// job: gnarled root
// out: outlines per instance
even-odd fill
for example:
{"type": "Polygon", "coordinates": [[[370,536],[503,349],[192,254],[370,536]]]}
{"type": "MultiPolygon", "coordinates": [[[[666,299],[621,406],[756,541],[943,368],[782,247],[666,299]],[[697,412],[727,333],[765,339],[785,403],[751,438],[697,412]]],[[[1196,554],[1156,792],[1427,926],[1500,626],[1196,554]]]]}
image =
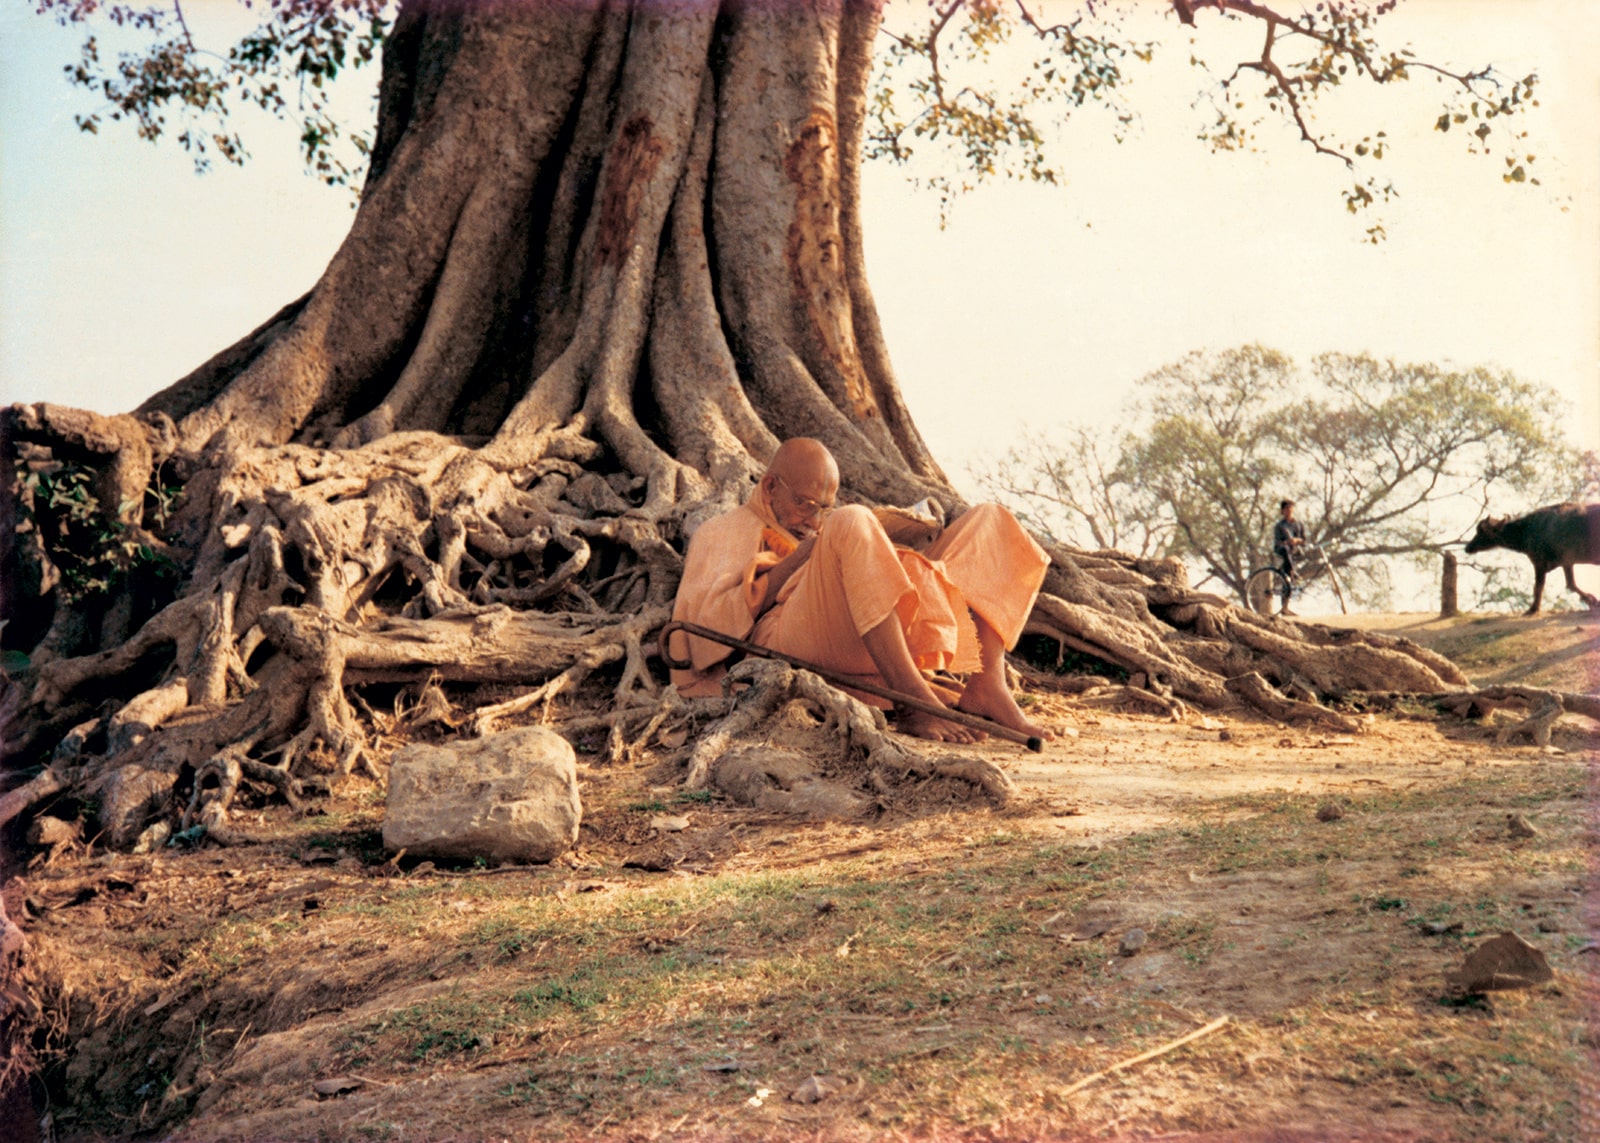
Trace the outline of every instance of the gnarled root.
{"type": "Polygon", "coordinates": [[[737,738],[749,734],[791,696],[789,691],[794,669],[778,661],[751,659],[738,664],[730,670],[723,683],[724,693],[732,694],[735,688],[742,686],[734,698],[733,708],[728,715],[702,737],[690,756],[684,781],[685,788],[693,790],[706,788],[715,764],[737,738]]]}
{"type": "Polygon", "coordinates": [[[533,615],[499,616],[496,621],[508,635],[507,624],[520,622],[539,634],[524,637],[548,642],[559,634],[570,665],[526,694],[478,709],[470,722],[470,732],[477,736],[489,735],[506,719],[540,706],[542,722],[549,722],[552,702],[559,696],[576,690],[592,673],[609,663],[626,660],[623,678],[615,690],[614,699],[621,709],[634,705],[636,692],[653,695],[656,689],[643,662],[642,635],[666,621],[667,612],[653,608],[610,625],[575,629],[572,623],[542,625],[530,621],[541,618],[533,615]]]}
{"type": "Polygon", "coordinates": [[[947,776],[969,781],[1002,805],[1014,792],[1014,785],[998,767],[984,759],[949,755],[927,758],[892,735],[882,712],[829,685],[816,675],[774,660],[748,659],[731,669],[724,683],[725,690],[739,688],[733,711],[701,740],[690,757],[684,785],[693,790],[709,783],[717,763],[736,741],[746,737],[787,702],[799,700],[822,718],[824,726],[844,744],[846,756],[860,761],[872,787],[883,795],[893,789],[889,775],[947,776]]]}
{"type": "Polygon", "coordinates": [[[1525,734],[1529,736],[1534,744],[1541,749],[1550,749],[1551,728],[1564,711],[1562,700],[1554,694],[1547,693],[1534,702],[1527,717],[1518,723],[1501,729],[1497,735],[1497,743],[1506,744],[1514,737],[1525,734]]]}
{"type": "Polygon", "coordinates": [[[848,750],[866,759],[870,767],[903,765],[912,753],[889,736],[882,713],[829,686],[816,676],[775,660],[747,659],[731,669],[723,684],[725,692],[736,692],[733,711],[699,741],[690,758],[684,784],[692,790],[705,787],[718,760],[736,740],[750,735],[782,706],[795,698],[804,701],[821,715],[825,725],[844,741],[848,750]]]}
{"type": "Polygon", "coordinates": [[[1322,723],[1344,733],[1360,733],[1366,729],[1366,724],[1359,719],[1338,713],[1316,704],[1287,697],[1274,690],[1259,673],[1251,672],[1226,681],[1229,691],[1243,699],[1247,704],[1278,721],[1322,723]]]}
{"type": "Polygon", "coordinates": [[[1016,787],[1007,774],[987,759],[947,755],[934,758],[923,758],[913,755],[906,772],[928,777],[947,777],[963,780],[982,789],[997,806],[1003,806],[1015,795],[1016,787]]]}
{"type": "Polygon", "coordinates": [[[1578,714],[1600,722],[1600,695],[1568,693],[1530,687],[1501,685],[1471,691],[1418,697],[1431,701],[1461,717],[1480,718],[1501,707],[1523,708],[1528,713],[1521,721],[1501,728],[1496,735],[1497,742],[1505,744],[1524,734],[1541,750],[1549,750],[1552,729],[1562,714],[1578,714]]]}
{"type": "Polygon", "coordinates": [[[1130,685],[1104,685],[1091,687],[1078,694],[1078,701],[1084,705],[1103,706],[1121,706],[1132,703],[1155,709],[1174,722],[1183,722],[1190,715],[1190,709],[1182,700],[1169,696],[1164,696],[1143,688],[1130,685]]]}

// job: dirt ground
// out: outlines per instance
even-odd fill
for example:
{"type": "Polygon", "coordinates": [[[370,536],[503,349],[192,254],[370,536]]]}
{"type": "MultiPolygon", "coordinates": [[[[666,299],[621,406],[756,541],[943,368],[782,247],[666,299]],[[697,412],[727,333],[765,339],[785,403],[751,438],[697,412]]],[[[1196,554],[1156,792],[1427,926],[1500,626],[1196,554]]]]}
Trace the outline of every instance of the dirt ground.
{"type": "MultiPolygon", "coordinates": [[[[1479,724],[1404,706],[1351,736],[1233,716],[1169,718],[1132,708],[1094,707],[1039,691],[1029,710],[1066,732],[1040,756],[1001,743],[978,748],[1017,783],[1018,796],[998,807],[957,779],[927,779],[878,815],[856,822],[801,822],[680,789],[670,750],[615,768],[580,759],[586,818],[577,851],[547,868],[499,870],[392,864],[381,850],[382,792],[355,781],[313,817],[265,804],[237,822],[260,843],[138,856],[67,851],[27,872],[25,910],[42,1000],[53,1022],[38,1088],[54,1138],[289,1139],[1587,1139],[1600,1138],[1600,897],[1596,891],[1597,726],[1570,715],[1556,725],[1551,752],[1496,739],[1509,714],[1479,724]],[[1474,946],[1502,931],[1515,931],[1548,959],[1553,979],[1532,989],[1459,997],[1443,981],[1474,946]],[[1139,1062],[1194,1031],[1198,1039],[1139,1062]]],[[[1539,618],[1359,616],[1339,620],[1401,634],[1451,655],[1475,681],[1600,691],[1600,622],[1563,613],[1539,618]]],[[[818,732],[795,714],[792,741],[818,732]]]]}

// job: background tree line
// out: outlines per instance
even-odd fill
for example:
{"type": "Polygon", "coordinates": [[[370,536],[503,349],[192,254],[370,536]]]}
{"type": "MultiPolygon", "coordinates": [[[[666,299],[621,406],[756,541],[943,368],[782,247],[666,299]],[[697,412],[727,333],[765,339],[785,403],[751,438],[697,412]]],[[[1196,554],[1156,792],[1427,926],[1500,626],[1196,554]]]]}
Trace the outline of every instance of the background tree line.
{"type": "MultiPolygon", "coordinates": [[[[1380,606],[1390,599],[1392,557],[1421,562],[1462,536],[1480,516],[1600,492],[1600,461],[1571,447],[1562,428],[1563,404],[1554,392],[1492,367],[1458,369],[1340,353],[1322,353],[1304,367],[1276,350],[1252,344],[1219,352],[1197,351],[1138,380],[1117,424],[1105,427],[1069,422],[1055,431],[1038,430],[973,475],[984,491],[1010,505],[1032,525],[1062,542],[1186,560],[1200,583],[1239,597],[1249,572],[1270,562],[1270,533],[1282,498],[1294,499],[1312,542],[1324,546],[1359,603],[1380,606]]],[[[1515,588],[1489,564],[1479,603],[1514,603],[1515,588]]]]}

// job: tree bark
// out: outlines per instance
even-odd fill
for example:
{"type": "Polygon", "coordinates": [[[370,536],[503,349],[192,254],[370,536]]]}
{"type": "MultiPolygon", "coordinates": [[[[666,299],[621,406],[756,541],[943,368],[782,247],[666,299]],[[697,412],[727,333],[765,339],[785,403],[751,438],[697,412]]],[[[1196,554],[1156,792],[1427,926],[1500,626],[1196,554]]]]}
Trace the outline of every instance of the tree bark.
{"type": "MultiPolygon", "coordinates": [[[[120,841],[195,777],[184,815],[219,825],[240,782],[263,782],[296,799],[315,781],[369,766],[367,725],[349,691],[378,684],[524,685],[538,698],[496,705],[497,718],[549,704],[596,670],[620,670],[612,698],[630,712],[655,699],[641,639],[671,604],[685,543],[699,522],[742,501],[781,438],[817,436],[838,458],[846,496],[876,504],[936,499],[952,514],[965,508],[915,429],[897,383],[866,278],[859,169],[867,86],[880,14],[875,0],[480,3],[407,0],[386,46],[372,169],[350,233],[311,292],[127,416],[106,418],[38,405],[12,408],[4,436],[14,463],[22,442],[95,471],[120,528],[151,528],[140,512],[154,466],[185,485],[176,513],[151,534],[182,576],[175,599],[131,633],[76,620],[90,604],[57,599],[62,636],[26,648],[33,661],[0,690],[5,756],[100,790],[120,841]]],[[[1266,621],[1187,588],[1179,564],[1059,548],[1031,627],[1126,668],[1173,709],[1251,703],[1275,717],[1330,717],[1316,702],[1366,689],[1442,692],[1466,683],[1451,665],[1403,641],[1266,621]]],[[[15,505],[39,515],[27,487],[11,483],[15,505]]]]}

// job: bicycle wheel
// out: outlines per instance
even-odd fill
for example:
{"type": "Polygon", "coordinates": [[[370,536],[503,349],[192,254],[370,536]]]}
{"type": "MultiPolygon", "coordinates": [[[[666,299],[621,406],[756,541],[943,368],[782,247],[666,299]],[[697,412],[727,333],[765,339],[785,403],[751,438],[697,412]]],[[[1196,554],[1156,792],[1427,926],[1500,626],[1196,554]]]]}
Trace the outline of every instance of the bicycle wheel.
{"type": "Polygon", "coordinates": [[[1281,571],[1275,568],[1263,568],[1252,572],[1245,582],[1244,596],[1248,607],[1260,615],[1270,616],[1275,614],[1281,609],[1288,586],[1288,581],[1281,571]]]}

